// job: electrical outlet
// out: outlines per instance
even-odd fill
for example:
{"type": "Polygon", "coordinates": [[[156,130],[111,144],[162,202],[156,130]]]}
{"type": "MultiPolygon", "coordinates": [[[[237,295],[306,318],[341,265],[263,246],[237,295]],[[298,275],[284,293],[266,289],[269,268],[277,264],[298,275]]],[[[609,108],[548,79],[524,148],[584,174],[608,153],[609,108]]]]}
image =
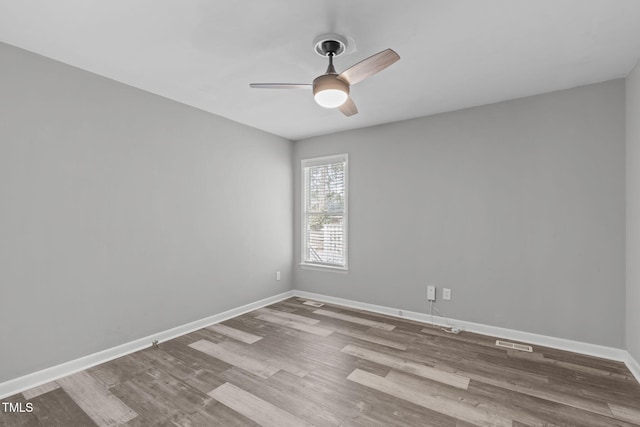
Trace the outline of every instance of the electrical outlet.
{"type": "Polygon", "coordinates": [[[282,272],[278,271],[276,273],[276,280],[279,281],[281,280],[281,273],[282,272]]]}
{"type": "Polygon", "coordinates": [[[436,299],[436,287],[434,286],[428,286],[427,289],[427,300],[430,301],[435,301],[436,299]]]}
{"type": "Polygon", "coordinates": [[[443,288],[443,291],[442,296],[443,300],[451,300],[451,289],[447,288],[443,288]]]}

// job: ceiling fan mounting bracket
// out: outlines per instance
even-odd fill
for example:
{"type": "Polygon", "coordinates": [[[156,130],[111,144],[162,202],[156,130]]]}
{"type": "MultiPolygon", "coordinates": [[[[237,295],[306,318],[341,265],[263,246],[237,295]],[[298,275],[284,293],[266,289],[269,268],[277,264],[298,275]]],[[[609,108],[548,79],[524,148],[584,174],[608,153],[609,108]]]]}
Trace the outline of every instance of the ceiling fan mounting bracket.
{"type": "Polygon", "coordinates": [[[331,52],[335,58],[340,55],[346,51],[348,46],[347,38],[338,34],[323,34],[317,37],[316,37],[313,43],[315,52],[319,55],[323,57],[327,57],[331,52]]]}

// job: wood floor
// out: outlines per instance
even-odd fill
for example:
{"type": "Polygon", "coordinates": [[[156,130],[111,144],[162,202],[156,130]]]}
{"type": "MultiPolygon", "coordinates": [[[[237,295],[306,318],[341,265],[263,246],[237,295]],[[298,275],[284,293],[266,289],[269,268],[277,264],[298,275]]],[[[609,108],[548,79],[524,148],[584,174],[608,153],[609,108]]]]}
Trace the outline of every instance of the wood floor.
{"type": "Polygon", "coordinates": [[[640,426],[640,385],[621,363],[535,346],[533,354],[495,347],[495,338],[464,332],[456,336],[419,323],[326,304],[318,308],[299,298],[292,298],[175,339],[2,400],[8,402],[34,405],[31,413],[3,413],[0,406],[0,425],[13,426],[277,426],[546,426],[640,426]]]}

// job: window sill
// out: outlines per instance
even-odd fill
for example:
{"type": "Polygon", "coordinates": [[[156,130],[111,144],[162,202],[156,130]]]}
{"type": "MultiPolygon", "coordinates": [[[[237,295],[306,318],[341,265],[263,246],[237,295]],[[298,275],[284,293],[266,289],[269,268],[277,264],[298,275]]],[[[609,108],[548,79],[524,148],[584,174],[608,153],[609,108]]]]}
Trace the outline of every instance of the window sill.
{"type": "Polygon", "coordinates": [[[299,265],[302,269],[329,272],[333,272],[343,274],[348,274],[349,271],[348,268],[331,266],[318,264],[300,263],[299,265]]]}

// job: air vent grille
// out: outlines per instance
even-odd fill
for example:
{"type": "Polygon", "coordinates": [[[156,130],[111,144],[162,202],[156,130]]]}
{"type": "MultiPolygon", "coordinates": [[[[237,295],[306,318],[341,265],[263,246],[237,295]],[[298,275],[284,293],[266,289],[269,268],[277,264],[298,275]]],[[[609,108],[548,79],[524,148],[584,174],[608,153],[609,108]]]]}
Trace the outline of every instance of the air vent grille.
{"type": "Polygon", "coordinates": [[[531,346],[527,345],[520,344],[508,342],[506,341],[496,340],[496,346],[516,350],[528,352],[533,352],[533,348],[531,346]]]}

